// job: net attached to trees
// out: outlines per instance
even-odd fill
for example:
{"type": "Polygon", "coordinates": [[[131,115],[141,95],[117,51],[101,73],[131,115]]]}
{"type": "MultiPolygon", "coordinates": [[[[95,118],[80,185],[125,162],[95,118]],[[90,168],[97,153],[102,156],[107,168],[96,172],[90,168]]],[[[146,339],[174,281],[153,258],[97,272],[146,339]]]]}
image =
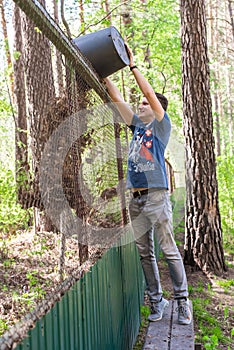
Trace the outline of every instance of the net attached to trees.
{"type": "MultiPolygon", "coordinates": [[[[127,221],[125,187],[124,180],[127,133],[114,105],[110,101],[109,97],[101,80],[90,64],[63,32],[43,7],[43,1],[15,0],[14,18],[15,38],[15,60],[14,65],[16,102],[17,108],[16,119],[16,175],[18,190],[18,200],[24,208],[35,208],[37,212],[36,225],[62,233],[61,241],[60,272],[62,277],[64,266],[64,254],[67,238],[75,238],[81,247],[107,248],[112,246],[124,232],[124,228],[127,221]]],[[[28,329],[39,318],[49,310],[82,274],[85,268],[81,266],[59,285],[57,289],[20,323],[4,335],[0,341],[0,349],[7,349],[24,337],[28,329]]],[[[93,261],[92,256],[86,264],[93,261]]]]}
{"type": "MultiPolygon", "coordinates": [[[[68,236],[76,235],[78,226],[80,231],[88,225],[95,222],[97,226],[108,227],[112,223],[115,227],[126,222],[126,218],[123,180],[124,172],[122,157],[127,153],[121,144],[126,144],[126,133],[114,105],[110,101],[104,87],[97,74],[88,62],[60,29],[44,9],[37,1],[15,1],[27,14],[19,15],[15,14],[15,28],[21,28],[16,34],[16,50],[21,53],[15,64],[18,105],[18,139],[22,141],[17,150],[18,166],[19,199],[23,206],[27,208],[32,206],[43,210],[58,230],[63,231],[68,236]],[[22,116],[20,108],[29,113],[29,120],[25,122],[27,129],[22,127],[22,116]],[[23,73],[26,89],[23,88],[22,76],[16,71],[23,67],[23,73]],[[28,130],[30,137],[30,147],[28,152],[28,141],[24,134],[24,130],[28,130]],[[28,159],[31,155],[33,166],[30,168],[28,159]],[[21,106],[21,102],[26,100],[26,105],[21,106]],[[29,176],[29,169],[34,176],[29,176]],[[22,153],[22,143],[25,148],[22,153]]],[[[97,240],[84,234],[84,242],[82,232],[79,237],[82,244],[103,244],[96,236],[97,240]]]]}

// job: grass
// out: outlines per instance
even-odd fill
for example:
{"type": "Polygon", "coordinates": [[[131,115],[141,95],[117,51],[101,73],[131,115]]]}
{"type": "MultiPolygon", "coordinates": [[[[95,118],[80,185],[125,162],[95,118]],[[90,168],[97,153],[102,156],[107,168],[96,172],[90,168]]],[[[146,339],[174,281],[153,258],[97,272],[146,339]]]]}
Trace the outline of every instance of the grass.
{"type": "Polygon", "coordinates": [[[140,307],[141,317],[141,323],[139,333],[135,344],[134,345],[133,350],[142,350],[145,338],[145,335],[147,331],[148,325],[149,324],[148,317],[150,313],[150,309],[148,305],[144,306],[143,305],[140,307]]]}
{"type": "Polygon", "coordinates": [[[230,307],[230,301],[228,304],[228,298],[233,298],[233,292],[230,288],[233,284],[233,279],[227,280],[221,280],[216,277],[213,287],[209,282],[206,286],[200,281],[194,286],[189,285],[189,292],[193,305],[193,311],[194,323],[196,327],[195,338],[195,343],[201,343],[204,349],[211,349],[218,350],[222,349],[229,350],[233,349],[233,339],[234,331],[232,327],[233,314],[234,310],[233,307],[230,307]],[[216,291],[216,286],[222,286],[223,290],[216,291]],[[225,293],[229,294],[226,300],[225,298],[225,293]]]}
{"type": "Polygon", "coordinates": [[[220,304],[215,307],[214,300],[218,301],[217,300],[217,296],[209,284],[206,289],[200,282],[196,288],[189,286],[190,298],[193,304],[193,310],[194,322],[196,325],[197,331],[195,335],[195,342],[202,344],[204,349],[208,349],[219,350],[221,346],[225,346],[225,349],[231,349],[231,345],[233,341],[233,329],[227,336],[227,331],[224,330],[230,327],[230,321],[232,317],[227,304],[224,308],[220,300],[220,304]]]}
{"type": "MultiPolygon", "coordinates": [[[[19,231],[6,237],[2,240],[0,236],[0,336],[11,326],[21,319],[25,314],[33,309],[40,301],[44,299],[46,294],[52,291],[54,287],[60,283],[60,274],[58,270],[60,251],[59,239],[60,235],[43,232],[37,235],[32,231],[19,231]]],[[[70,238],[67,242],[65,272],[67,277],[69,271],[77,267],[77,241],[70,238]]]]}

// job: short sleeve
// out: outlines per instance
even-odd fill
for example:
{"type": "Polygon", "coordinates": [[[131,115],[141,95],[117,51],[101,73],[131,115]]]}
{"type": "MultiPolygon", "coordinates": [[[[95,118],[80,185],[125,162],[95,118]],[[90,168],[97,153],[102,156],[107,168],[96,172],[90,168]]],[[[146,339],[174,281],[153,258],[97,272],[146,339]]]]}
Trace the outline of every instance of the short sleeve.
{"type": "Polygon", "coordinates": [[[127,126],[130,128],[132,132],[133,134],[137,125],[138,127],[138,125],[143,123],[142,122],[139,117],[135,114],[134,113],[131,125],[127,126]]]}
{"type": "Polygon", "coordinates": [[[155,119],[153,123],[153,130],[154,136],[155,136],[166,146],[169,140],[171,129],[171,123],[167,113],[165,111],[163,119],[159,122],[159,121],[155,119]]]}

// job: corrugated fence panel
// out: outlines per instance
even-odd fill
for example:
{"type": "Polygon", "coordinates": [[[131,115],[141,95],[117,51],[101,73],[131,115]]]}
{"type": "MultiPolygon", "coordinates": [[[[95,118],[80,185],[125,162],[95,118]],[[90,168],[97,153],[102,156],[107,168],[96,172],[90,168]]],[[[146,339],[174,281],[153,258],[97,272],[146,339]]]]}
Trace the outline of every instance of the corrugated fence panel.
{"type": "Polygon", "coordinates": [[[63,297],[60,301],[56,303],[50,312],[37,322],[35,328],[29,331],[28,337],[24,339],[22,343],[17,346],[15,350],[130,350],[133,346],[139,329],[140,321],[140,305],[143,301],[144,285],[143,276],[137,251],[134,243],[126,244],[122,238],[122,245],[110,249],[104,255],[63,297]]]}

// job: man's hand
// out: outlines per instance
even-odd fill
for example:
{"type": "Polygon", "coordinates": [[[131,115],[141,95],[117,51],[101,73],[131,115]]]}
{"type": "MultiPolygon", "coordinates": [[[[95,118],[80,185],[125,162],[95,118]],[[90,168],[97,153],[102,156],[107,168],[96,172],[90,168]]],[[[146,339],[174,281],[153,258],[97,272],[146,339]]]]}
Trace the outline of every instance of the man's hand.
{"type": "Polygon", "coordinates": [[[132,51],[126,42],[125,41],[125,45],[129,56],[130,64],[129,62],[129,67],[133,67],[135,65],[134,63],[134,59],[132,51]]]}

